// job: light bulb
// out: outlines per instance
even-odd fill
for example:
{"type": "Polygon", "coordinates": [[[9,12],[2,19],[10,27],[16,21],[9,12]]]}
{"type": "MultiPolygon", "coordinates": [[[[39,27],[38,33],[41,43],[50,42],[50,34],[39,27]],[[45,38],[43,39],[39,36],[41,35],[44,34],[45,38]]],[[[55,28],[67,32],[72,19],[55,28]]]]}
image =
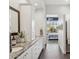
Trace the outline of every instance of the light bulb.
{"type": "Polygon", "coordinates": [[[33,4],[36,6],[38,6],[38,3],[33,4]]]}
{"type": "Polygon", "coordinates": [[[68,0],[65,1],[68,2],[68,0]]]}

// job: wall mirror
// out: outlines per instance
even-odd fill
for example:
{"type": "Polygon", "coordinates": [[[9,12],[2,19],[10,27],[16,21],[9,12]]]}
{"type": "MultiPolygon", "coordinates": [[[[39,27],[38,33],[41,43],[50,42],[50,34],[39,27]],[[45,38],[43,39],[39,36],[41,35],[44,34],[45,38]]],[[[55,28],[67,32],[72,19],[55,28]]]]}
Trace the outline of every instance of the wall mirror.
{"type": "Polygon", "coordinates": [[[10,39],[10,53],[12,51],[11,44],[12,46],[12,41],[11,37],[18,34],[18,31],[20,34],[20,12],[16,9],[10,6],[9,7],[9,27],[10,39]]]}
{"type": "Polygon", "coordinates": [[[10,10],[9,11],[10,15],[9,19],[9,23],[10,31],[9,29],[10,33],[15,33],[20,32],[20,12],[16,9],[10,6],[10,10]]]}

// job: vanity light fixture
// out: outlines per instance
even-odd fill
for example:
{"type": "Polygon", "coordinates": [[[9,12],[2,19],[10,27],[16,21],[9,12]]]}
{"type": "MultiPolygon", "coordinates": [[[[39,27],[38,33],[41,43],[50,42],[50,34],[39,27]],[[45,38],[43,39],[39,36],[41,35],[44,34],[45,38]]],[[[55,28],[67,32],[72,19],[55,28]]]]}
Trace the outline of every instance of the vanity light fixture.
{"type": "Polygon", "coordinates": [[[34,3],[34,6],[38,6],[38,3],[34,3]]]}
{"type": "Polygon", "coordinates": [[[69,0],[66,0],[67,3],[69,0]]]}

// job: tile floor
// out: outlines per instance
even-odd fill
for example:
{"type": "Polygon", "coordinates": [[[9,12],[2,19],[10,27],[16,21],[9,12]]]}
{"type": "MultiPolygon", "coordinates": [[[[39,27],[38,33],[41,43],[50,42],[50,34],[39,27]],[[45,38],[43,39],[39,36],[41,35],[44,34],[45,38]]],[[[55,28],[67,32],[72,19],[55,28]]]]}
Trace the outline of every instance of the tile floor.
{"type": "Polygon", "coordinates": [[[46,48],[41,54],[39,58],[40,59],[70,59],[70,55],[69,54],[65,55],[62,54],[58,45],[58,41],[56,40],[50,40],[50,42],[49,40],[46,48]]]}

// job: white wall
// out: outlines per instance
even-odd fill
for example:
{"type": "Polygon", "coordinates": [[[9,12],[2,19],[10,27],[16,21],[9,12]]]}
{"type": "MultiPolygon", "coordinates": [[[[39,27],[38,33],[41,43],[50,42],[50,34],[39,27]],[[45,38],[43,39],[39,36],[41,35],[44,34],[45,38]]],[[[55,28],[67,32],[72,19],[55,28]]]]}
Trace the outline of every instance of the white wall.
{"type": "MultiPolygon", "coordinates": [[[[43,33],[44,35],[43,36],[45,36],[46,35],[46,29],[45,28],[47,27],[45,26],[46,25],[45,23],[46,23],[46,17],[45,17],[45,5],[44,2],[42,0],[38,1],[39,3],[38,3],[38,6],[35,6],[33,5],[34,7],[33,9],[34,9],[33,14],[32,16],[34,17],[32,19],[35,20],[35,36],[40,36],[40,29],[43,29],[43,33]]],[[[32,2],[34,4],[34,2],[32,2]]],[[[36,2],[35,3],[36,3],[36,2]]]]}
{"type": "Polygon", "coordinates": [[[69,12],[69,5],[65,6],[67,5],[46,5],[46,13],[49,14],[53,14],[62,15],[70,13],[69,12]]]}
{"type": "Polygon", "coordinates": [[[63,27],[62,25],[63,29],[62,30],[60,29],[58,30],[59,36],[58,34],[59,39],[58,42],[60,47],[63,54],[66,54],[66,29],[65,25],[66,27],[66,22],[64,18],[66,18],[64,16],[60,16],[59,18],[59,22],[58,22],[60,26],[62,23],[63,27]]]}
{"type": "Polygon", "coordinates": [[[44,35],[45,37],[45,22],[44,13],[43,12],[39,12],[35,13],[36,17],[35,18],[35,25],[36,23],[35,28],[36,32],[35,30],[36,33],[36,36],[40,36],[40,29],[43,29],[44,35]]]}
{"type": "MultiPolygon", "coordinates": [[[[27,34],[26,34],[27,35],[27,38],[26,38],[27,40],[31,40],[32,38],[35,38],[33,36],[40,36],[40,29],[43,29],[44,32],[44,36],[45,36],[45,9],[44,8],[46,8],[43,6],[43,7],[42,6],[40,7],[38,6],[38,8],[36,6],[34,6],[34,4],[30,4],[30,6],[29,6],[29,4],[26,4],[24,3],[26,6],[23,7],[23,9],[21,9],[21,31],[26,31],[27,34]],[[32,36],[32,20],[35,21],[35,34],[32,36]],[[40,8],[39,10],[38,8],[40,8]],[[30,7],[32,7],[30,8],[30,7]]],[[[20,6],[24,4],[22,3],[20,6]]]]}
{"type": "Polygon", "coordinates": [[[25,40],[28,41],[30,41],[32,38],[32,6],[30,5],[20,5],[21,16],[20,19],[21,17],[20,23],[21,31],[24,32],[25,36],[25,40]]]}

